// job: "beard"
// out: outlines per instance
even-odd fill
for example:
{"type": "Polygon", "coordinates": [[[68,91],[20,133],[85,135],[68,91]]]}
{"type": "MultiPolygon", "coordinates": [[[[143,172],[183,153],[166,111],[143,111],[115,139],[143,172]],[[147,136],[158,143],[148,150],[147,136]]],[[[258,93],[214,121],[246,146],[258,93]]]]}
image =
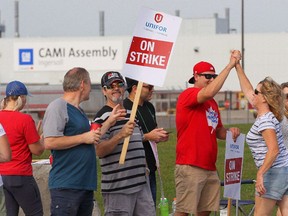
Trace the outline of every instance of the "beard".
{"type": "Polygon", "coordinates": [[[112,101],[117,104],[122,104],[123,100],[123,98],[125,97],[121,96],[119,97],[115,98],[117,97],[112,97],[112,101]]]}

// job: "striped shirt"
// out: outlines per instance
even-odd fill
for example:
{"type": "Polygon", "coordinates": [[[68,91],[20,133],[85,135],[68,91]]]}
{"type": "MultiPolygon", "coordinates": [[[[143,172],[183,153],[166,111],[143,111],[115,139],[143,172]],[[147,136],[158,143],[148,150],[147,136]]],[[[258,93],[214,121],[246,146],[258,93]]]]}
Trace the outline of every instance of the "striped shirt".
{"type": "Polygon", "coordinates": [[[281,122],[282,131],[284,144],[288,150],[288,121],[286,117],[287,116],[284,116],[282,121],[281,122]]]}
{"type": "Polygon", "coordinates": [[[265,157],[267,153],[268,149],[264,139],[262,136],[262,132],[266,129],[271,129],[275,130],[278,142],[279,148],[279,153],[272,165],[271,168],[276,168],[288,166],[288,151],[286,151],[286,147],[284,146],[282,133],[281,126],[279,122],[276,118],[272,112],[269,112],[256,119],[255,123],[253,125],[247,135],[246,140],[247,144],[248,144],[253,156],[254,160],[255,163],[258,169],[263,165],[265,157]]]}
{"type": "MultiPolygon", "coordinates": [[[[142,141],[143,134],[137,123],[133,132],[133,133],[130,137],[130,139],[124,164],[119,164],[119,160],[121,153],[124,139],[119,143],[111,153],[101,158],[100,157],[101,171],[102,171],[101,188],[102,193],[122,193],[129,194],[137,192],[143,189],[143,188],[146,183],[146,168],[145,153],[142,141]]],[[[127,114],[124,120],[117,121],[115,125],[109,128],[109,130],[102,136],[101,140],[106,140],[110,139],[120,131],[124,125],[129,119],[130,115],[130,110],[127,110],[127,114]]],[[[108,106],[104,106],[96,115],[94,121],[98,123],[102,123],[107,120],[112,110],[112,108],[108,106]]]]}

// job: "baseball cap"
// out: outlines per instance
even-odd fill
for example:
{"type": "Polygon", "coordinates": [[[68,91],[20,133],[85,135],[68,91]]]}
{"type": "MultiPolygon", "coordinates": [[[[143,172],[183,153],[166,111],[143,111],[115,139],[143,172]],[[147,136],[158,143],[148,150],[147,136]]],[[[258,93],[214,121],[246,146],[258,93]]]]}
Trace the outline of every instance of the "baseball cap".
{"type": "Polygon", "coordinates": [[[215,69],[213,65],[207,62],[203,61],[201,61],[194,65],[193,70],[193,77],[189,79],[188,83],[193,84],[195,83],[195,80],[194,75],[196,74],[200,74],[206,72],[214,72],[215,74],[215,69]]]}
{"type": "Polygon", "coordinates": [[[10,82],[6,87],[6,97],[11,96],[27,95],[31,96],[31,95],[28,91],[26,87],[22,82],[18,81],[15,80],[15,81],[10,82]]]}
{"type": "Polygon", "coordinates": [[[114,81],[120,81],[124,83],[125,83],[125,81],[121,74],[118,72],[114,71],[110,71],[108,72],[107,72],[102,76],[101,81],[101,85],[102,87],[111,85],[114,81]]]}

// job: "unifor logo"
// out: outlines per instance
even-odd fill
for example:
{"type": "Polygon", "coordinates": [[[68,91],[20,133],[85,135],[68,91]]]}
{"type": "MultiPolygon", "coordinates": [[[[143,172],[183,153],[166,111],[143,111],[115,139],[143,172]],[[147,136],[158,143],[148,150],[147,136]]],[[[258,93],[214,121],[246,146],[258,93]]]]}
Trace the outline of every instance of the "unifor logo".
{"type": "Polygon", "coordinates": [[[156,13],[154,19],[156,23],[160,23],[163,19],[163,15],[159,13],[156,13]]]}

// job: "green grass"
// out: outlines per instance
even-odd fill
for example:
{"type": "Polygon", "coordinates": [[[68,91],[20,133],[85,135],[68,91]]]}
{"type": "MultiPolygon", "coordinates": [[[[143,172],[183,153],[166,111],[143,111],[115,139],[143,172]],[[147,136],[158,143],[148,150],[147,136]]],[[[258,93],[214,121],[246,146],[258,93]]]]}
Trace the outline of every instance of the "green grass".
{"type": "MultiPolygon", "coordinates": [[[[170,212],[171,210],[171,204],[175,195],[174,171],[175,165],[175,156],[176,138],[176,134],[175,129],[170,135],[169,141],[162,143],[158,143],[158,151],[161,169],[161,174],[163,183],[164,193],[165,197],[168,198],[170,206],[170,212]]],[[[255,179],[257,171],[250,151],[246,143],[245,142],[244,155],[244,159],[242,175],[242,179],[255,179]]],[[[218,143],[218,154],[217,167],[219,175],[221,180],[223,180],[224,174],[225,147],[225,141],[219,140],[218,143]]],[[[242,185],[241,194],[241,199],[254,199],[254,185],[242,185]]],[[[98,172],[98,191],[94,194],[103,215],[103,204],[102,197],[100,191],[101,174],[101,170],[98,162],[97,166],[98,172]]],[[[247,134],[252,124],[241,124],[239,125],[226,125],[226,127],[239,127],[242,133],[247,134]]],[[[157,206],[161,197],[160,190],[159,182],[159,177],[157,177],[157,206]]],[[[48,158],[49,154],[49,151],[47,151],[40,157],[34,157],[34,159],[43,158],[48,158]]],[[[235,210],[236,209],[232,208],[231,214],[234,215],[235,210]]],[[[159,210],[157,207],[157,215],[161,215],[159,210]]],[[[252,207],[250,206],[245,207],[246,211],[252,207]]]]}
{"type": "MultiPolygon", "coordinates": [[[[175,129],[170,135],[168,142],[158,144],[158,153],[160,162],[161,170],[161,174],[163,183],[164,193],[165,197],[169,200],[170,207],[170,211],[172,211],[171,206],[172,201],[175,196],[175,186],[174,177],[175,161],[176,135],[175,129]]],[[[245,144],[244,154],[243,173],[243,179],[254,179],[256,175],[256,168],[248,146],[245,144]]],[[[222,181],[224,177],[224,171],[225,149],[225,141],[219,140],[218,143],[218,153],[217,168],[220,177],[222,181]]],[[[241,194],[241,199],[254,199],[254,185],[246,185],[242,187],[241,194]]],[[[242,124],[240,125],[227,125],[227,127],[239,127],[242,133],[247,134],[252,124],[242,124]]],[[[157,206],[161,197],[159,181],[159,177],[157,177],[157,206]]],[[[99,203],[101,210],[103,205],[102,198],[99,192],[96,193],[96,198],[99,203]]],[[[160,216],[160,211],[157,207],[157,215],[160,216]]],[[[100,184],[98,187],[100,192],[100,184]]],[[[97,182],[100,183],[100,178],[97,182]]]]}

